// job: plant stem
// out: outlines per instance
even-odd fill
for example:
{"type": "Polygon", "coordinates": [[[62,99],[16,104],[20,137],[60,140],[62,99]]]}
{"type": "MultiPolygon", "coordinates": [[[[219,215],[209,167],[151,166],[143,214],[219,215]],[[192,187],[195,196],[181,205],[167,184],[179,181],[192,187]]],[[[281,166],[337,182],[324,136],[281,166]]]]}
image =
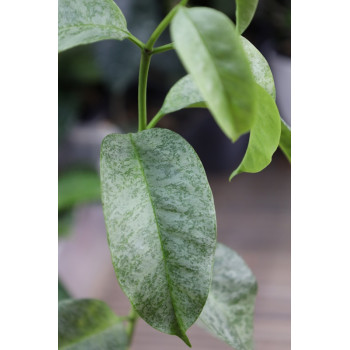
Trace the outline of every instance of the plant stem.
{"type": "Polygon", "coordinates": [[[142,131],[146,129],[147,125],[147,85],[148,75],[151,57],[153,53],[162,52],[172,48],[168,45],[164,45],[163,47],[157,48],[153,52],[153,47],[155,43],[159,37],[167,27],[179,8],[187,4],[188,0],[181,0],[178,5],[175,6],[160,23],[150,37],[146,44],[144,44],[130,33],[129,39],[139,46],[142,50],[141,57],[139,73],[138,100],[138,131],[142,131]]]}
{"type": "Polygon", "coordinates": [[[155,43],[159,37],[167,27],[176,13],[180,6],[183,6],[187,4],[188,0],[181,0],[179,4],[174,7],[161,22],[152,34],[145,46],[147,49],[152,50],[155,43]]]}
{"type": "Polygon", "coordinates": [[[130,312],[128,316],[129,322],[127,326],[126,331],[128,338],[128,346],[130,347],[132,340],[134,332],[136,322],[138,318],[138,315],[132,305],[131,308],[130,312]]]}
{"type": "Polygon", "coordinates": [[[168,44],[154,48],[152,51],[152,54],[162,53],[163,52],[174,49],[174,44],[172,43],[170,43],[168,44]]]}
{"type": "Polygon", "coordinates": [[[165,114],[163,114],[161,110],[160,110],[152,119],[148,125],[147,125],[146,129],[150,129],[156,126],[157,123],[163,118],[165,114]]]}
{"type": "Polygon", "coordinates": [[[139,73],[138,99],[138,119],[139,117],[138,131],[146,130],[147,122],[147,84],[148,74],[151,58],[151,52],[146,49],[143,49],[141,55],[141,59],[139,73]]]}
{"type": "Polygon", "coordinates": [[[131,42],[133,42],[134,43],[142,49],[144,49],[145,45],[145,44],[133,35],[130,32],[128,38],[131,42]]]}

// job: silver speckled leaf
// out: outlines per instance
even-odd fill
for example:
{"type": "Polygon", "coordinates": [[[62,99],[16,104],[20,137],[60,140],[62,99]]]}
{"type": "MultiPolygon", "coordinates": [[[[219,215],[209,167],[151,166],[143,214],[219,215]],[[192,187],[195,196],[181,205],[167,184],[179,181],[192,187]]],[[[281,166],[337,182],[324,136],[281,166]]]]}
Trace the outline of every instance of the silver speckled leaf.
{"type": "Polygon", "coordinates": [[[284,120],[281,119],[281,133],[280,137],[279,146],[285,155],[287,159],[291,162],[291,129],[284,120]]]}
{"type": "Polygon", "coordinates": [[[257,85],[256,90],[257,114],[255,122],[250,132],[249,143],[244,158],[237,168],[233,171],[230,177],[230,181],[235,176],[243,172],[252,173],[256,173],[262,170],[270,164],[273,155],[279,144],[281,132],[281,120],[278,109],[274,100],[263,88],[257,85]]]}
{"type": "Polygon", "coordinates": [[[69,299],[58,302],[58,348],[64,350],[121,350],[126,350],[128,343],[128,338],[123,323],[105,303],[99,300],[89,299],[79,299],[77,300],[69,299]]]}
{"type": "Polygon", "coordinates": [[[249,131],[254,121],[255,113],[255,100],[254,96],[255,86],[250,67],[242,46],[240,38],[231,20],[224,14],[213,9],[202,7],[180,8],[171,23],[170,30],[171,36],[174,41],[176,51],[186,70],[192,77],[214,118],[221,129],[233,142],[243,134],[249,131]]]}
{"type": "Polygon", "coordinates": [[[59,0],[58,7],[58,51],[60,52],[78,45],[91,43],[102,40],[109,39],[123,40],[129,36],[124,16],[117,5],[111,0],[59,0]]]}
{"type": "Polygon", "coordinates": [[[139,315],[154,328],[166,333],[178,335],[186,344],[190,344],[185,332],[193,324],[200,314],[208,296],[211,279],[216,241],[216,217],[212,194],[202,164],[192,147],[179,135],[169,130],[156,128],[133,134],[110,134],[103,141],[101,151],[101,172],[102,200],[110,250],[115,271],[120,285],[139,315]]]}
{"type": "Polygon", "coordinates": [[[253,350],[253,325],[254,307],[257,288],[257,284],[254,276],[251,271],[240,256],[235,252],[222,244],[217,244],[213,274],[213,281],[207,302],[199,318],[198,324],[207,330],[212,334],[238,350],[253,350]]]}
{"type": "Polygon", "coordinates": [[[270,95],[274,99],[276,99],[276,92],[275,88],[274,79],[270,68],[268,63],[264,57],[256,47],[252,44],[245,38],[241,35],[241,42],[248,59],[254,78],[255,82],[265,89],[270,95]]]}

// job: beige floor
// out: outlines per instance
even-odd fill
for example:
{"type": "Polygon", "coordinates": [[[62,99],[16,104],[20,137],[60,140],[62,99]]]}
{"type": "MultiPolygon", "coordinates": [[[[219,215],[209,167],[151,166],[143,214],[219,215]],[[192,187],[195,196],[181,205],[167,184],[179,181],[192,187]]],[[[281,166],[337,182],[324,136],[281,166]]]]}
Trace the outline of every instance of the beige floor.
{"type": "MultiPolygon", "coordinates": [[[[255,350],[290,350],[290,168],[288,163],[278,155],[269,168],[258,174],[241,174],[229,184],[227,175],[209,176],[217,211],[218,231],[218,240],[236,250],[246,261],[257,277],[259,288],[256,305],[255,326],[255,350]]],[[[121,291],[114,276],[107,245],[102,211],[100,206],[96,204],[82,207],[76,211],[74,233],[59,244],[59,274],[67,287],[75,297],[93,297],[103,299],[119,314],[126,314],[128,310],[128,301],[121,291]]],[[[177,337],[165,335],[156,331],[140,320],[136,329],[132,350],[179,350],[188,348],[177,337]]],[[[231,348],[194,326],[188,332],[194,350],[223,350],[231,348]]]]}

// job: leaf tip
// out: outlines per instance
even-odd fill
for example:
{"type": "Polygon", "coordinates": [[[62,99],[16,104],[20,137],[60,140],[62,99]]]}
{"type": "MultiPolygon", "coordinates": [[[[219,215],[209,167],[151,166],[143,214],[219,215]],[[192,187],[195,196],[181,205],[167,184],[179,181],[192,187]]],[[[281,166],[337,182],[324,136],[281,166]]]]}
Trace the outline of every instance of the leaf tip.
{"type": "Polygon", "coordinates": [[[239,169],[237,169],[233,171],[230,176],[229,179],[230,183],[232,180],[232,179],[240,173],[239,169]]]}
{"type": "Polygon", "coordinates": [[[185,332],[181,332],[181,334],[179,334],[179,336],[185,343],[188,347],[192,348],[192,346],[185,332]]]}

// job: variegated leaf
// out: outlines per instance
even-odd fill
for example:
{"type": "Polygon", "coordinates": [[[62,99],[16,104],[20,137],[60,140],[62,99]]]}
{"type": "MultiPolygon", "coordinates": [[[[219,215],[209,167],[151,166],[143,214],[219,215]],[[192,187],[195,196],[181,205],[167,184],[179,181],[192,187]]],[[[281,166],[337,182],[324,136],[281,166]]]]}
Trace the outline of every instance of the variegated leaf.
{"type": "Polygon", "coordinates": [[[235,252],[222,244],[218,243],[215,256],[212,285],[207,302],[199,318],[198,324],[206,329],[212,334],[238,350],[253,350],[253,325],[254,307],[257,288],[257,284],[254,276],[251,271],[240,256],[235,252]]]}
{"type": "Polygon", "coordinates": [[[165,129],[152,129],[133,134],[113,134],[106,137],[102,143],[101,156],[101,171],[102,199],[110,249],[113,263],[119,283],[137,312],[151,326],[165,333],[178,335],[186,344],[190,344],[185,332],[195,321],[201,312],[206,300],[209,290],[216,240],[216,219],[212,194],[202,164],[191,146],[180,135],[165,129]]]}
{"type": "Polygon", "coordinates": [[[109,39],[123,40],[129,36],[124,16],[117,5],[111,0],[59,0],[58,7],[58,51],[60,52],[75,46],[91,43],[102,40],[109,39]]]}
{"type": "Polygon", "coordinates": [[[89,299],[81,299],[77,300],[71,299],[59,301],[58,310],[58,348],[64,350],[112,350],[126,350],[128,343],[128,338],[122,320],[116,316],[112,310],[103,302],[99,300],[89,299]]]}

